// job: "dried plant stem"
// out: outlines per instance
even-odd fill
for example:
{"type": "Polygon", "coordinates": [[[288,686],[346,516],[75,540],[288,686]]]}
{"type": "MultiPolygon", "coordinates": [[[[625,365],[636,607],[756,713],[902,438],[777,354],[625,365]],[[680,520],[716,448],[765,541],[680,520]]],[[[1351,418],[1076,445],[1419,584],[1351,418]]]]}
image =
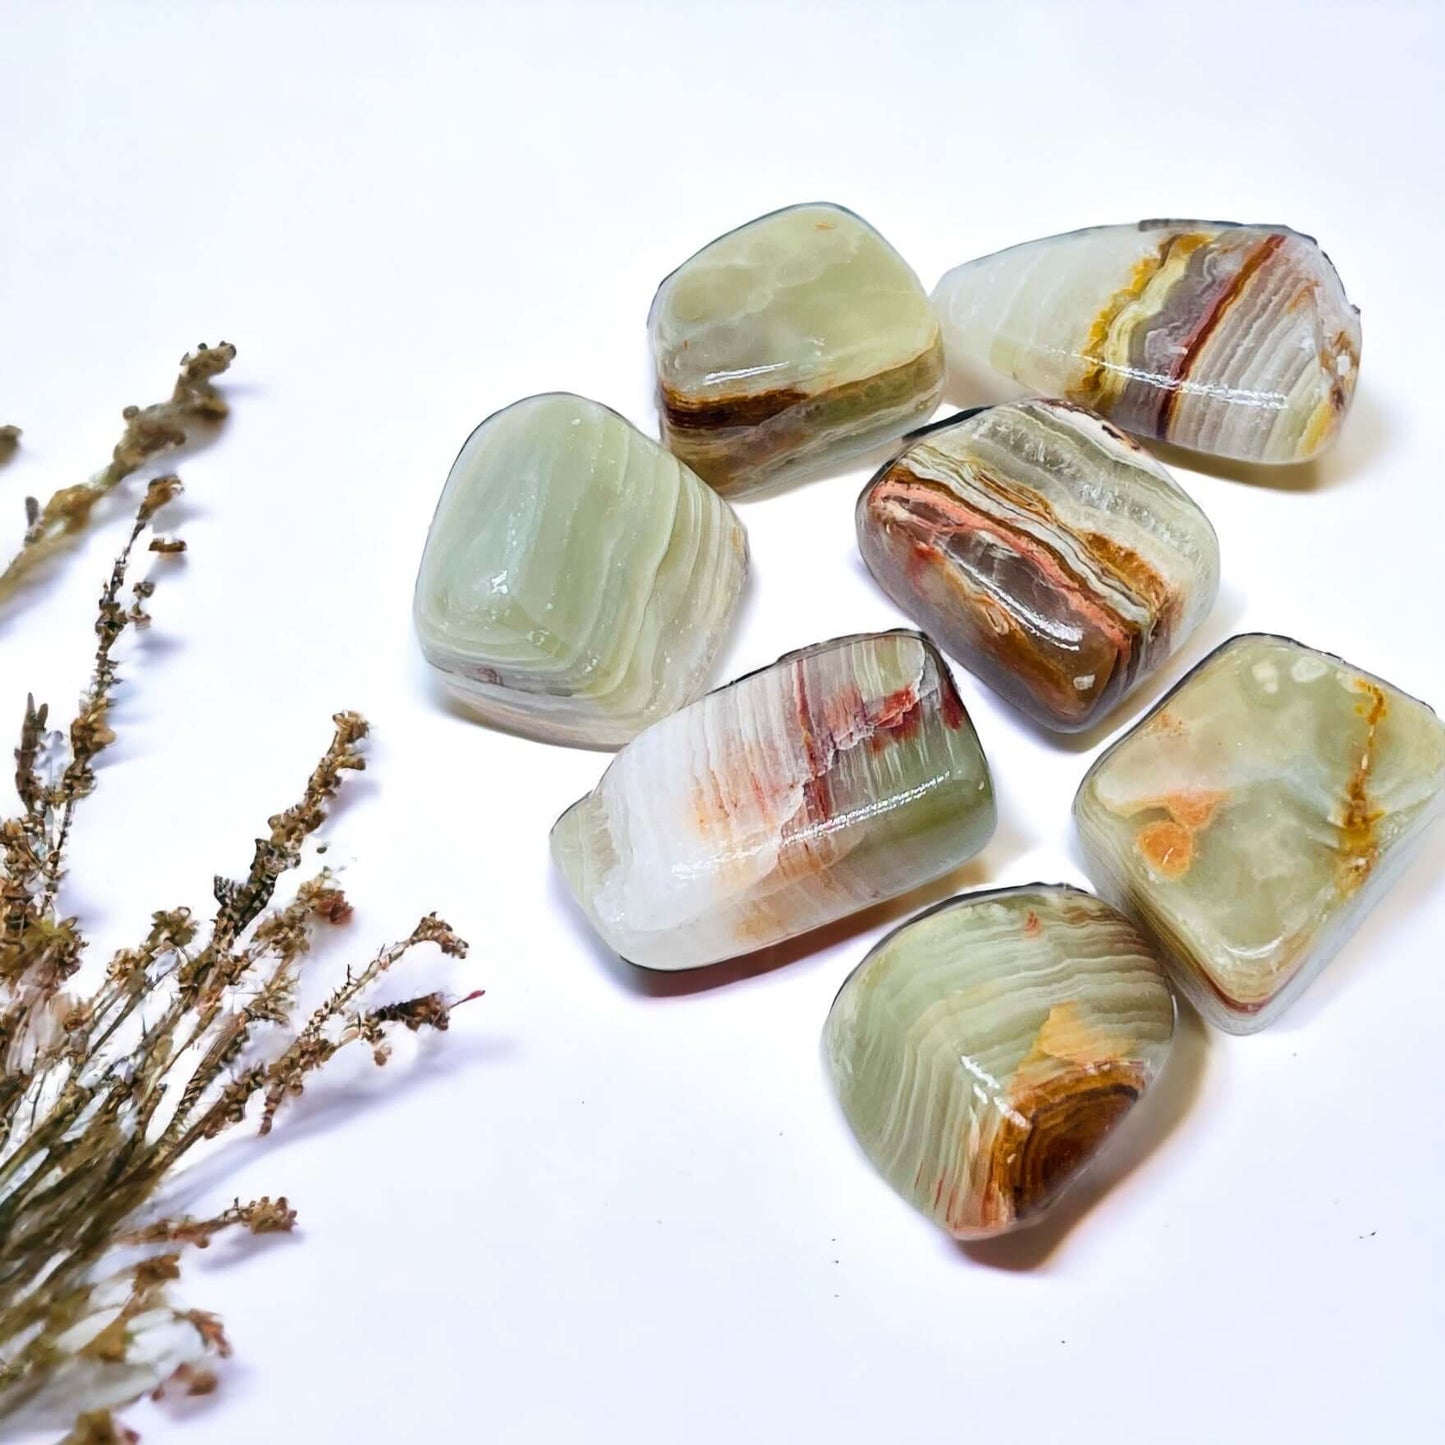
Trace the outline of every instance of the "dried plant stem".
{"type": "MultiPolygon", "coordinates": [[[[158,1212],[159,1191],[196,1146],[254,1118],[261,1134],[269,1133],[282,1106],[342,1050],[359,1043],[378,1065],[388,1060],[393,1030],[445,1030],[458,1000],[433,991],[390,1005],[367,1001],[376,983],[420,944],[463,958],[467,945],[434,914],[345,974],[320,1005],[301,1017],[297,1006],[304,964],[318,930],[346,923],[352,909],[330,873],[322,868],[277,904],[278,885],[295,868],[348,773],[362,769],[367,723],[355,713],[336,713],[333,736],[295,803],[272,816],[243,877],[214,881],[215,910],[205,927],[184,907],[154,912],[142,941],[115,954],[101,979],[86,994],[71,990],[87,946],[77,920],[62,910],[66,852],[78,806],[96,787],[95,760],[114,741],[108,710],[118,681],[116,644],[130,628],[147,624],[152,581],[127,582],[135,548],[181,483],[170,475],[151,481],[98,601],[91,680],[64,736],[48,729],[48,708],[29,699],[15,753],[20,812],[0,822],[0,1420],[22,1412],[74,1422],[67,1441],[98,1443],[132,1438],[110,1410],[164,1384],[198,1393],[216,1383],[203,1357],[225,1355],[230,1347],[215,1316],[182,1307],[172,1296],[184,1252],[234,1228],[260,1234],[290,1230],[296,1217],[285,1197],[235,1202],[211,1218],[165,1217],[158,1212]]],[[[154,550],[174,553],[181,543],[151,541],[154,550]]]]}
{"type": "Polygon", "coordinates": [[[108,464],[86,482],[58,490],[42,507],[35,498],[27,498],[27,526],[22,546],[0,576],[0,604],[8,600],[33,569],[62,549],[71,538],[83,531],[97,502],[160,451],[185,443],[188,424],[201,419],[219,420],[228,414],[228,404],[214,386],[214,379],[229,367],[236,354],[234,346],[224,342],[214,347],[202,346],[182,359],[180,372],[169,400],[143,407],[129,406],[122,411],[125,427],[108,464]]]}

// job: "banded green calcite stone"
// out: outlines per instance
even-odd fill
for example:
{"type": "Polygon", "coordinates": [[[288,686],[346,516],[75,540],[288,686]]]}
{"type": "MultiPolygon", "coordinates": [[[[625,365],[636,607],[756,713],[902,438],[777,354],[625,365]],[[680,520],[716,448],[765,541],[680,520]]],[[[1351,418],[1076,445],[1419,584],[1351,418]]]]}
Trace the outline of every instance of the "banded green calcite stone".
{"type": "Polygon", "coordinates": [[[414,621],[423,652],[451,690],[480,717],[543,740],[614,748],[700,693],[740,597],[748,565],[744,530],[729,505],[690,471],[615,412],[582,397],[560,393],[527,398],[491,416],[472,433],[451,469],[426,541],[415,588],[414,621]]]}
{"type": "Polygon", "coordinates": [[[1091,407],[1129,431],[1223,457],[1262,463],[1294,463],[1313,457],[1333,439],[1355,391],[1361,340],[1359,318],[1328,258],[1313,239],[1283,227],[1191,221],[1147,221],[1136,224],[1098,227],[1027,243],[957,267],[943,277],[933,294],[951,367],[963,374],[981,369],[1010,378],[1024,387],[1091,407]]]}
{"type": "Polygon", "coordinates": [[[572,892],[600,936],[623,958],[652,969],[675,970],[702,966],[783,941],[942,875],[975,854],[994,831],[995,809],[989,773],[979,743],[941,657],[926,638],[902,631],[846,638],[808,648],[714,692],[648,729],[617,755],[594,790],[564,814],[552,830],[551,850],[572,892]]]}
{"type": "Polygon", "coordinates": [[[1162,943],[1177,982],[1207,1019],[1232,1033],[1251,1033],[1269,1023],[1303,990],[1392,880],[1413,841],[1445,803],[1445,728],[1429,708],[1368,673],[1286,638],[1247,634],[1226,642],[1092,766],[1079,790],[1073,807],[1091,877],[1103,893],[1133,913],[1162,943]]]}
{"type": "Polygon", "coordinates": [[[1070,732],[1095,723],[1182,644],[1214,604],[1219,582],[1218,540],[1207,518],[1161,465],[1109,422],[1070,403],[1032,399],[966,413],[926,429],[865,487],[855,514],[860,550],[871,572],[889,596],[946,649],[1002,695],[1046,726],[1070,732]]]}
{"type": "Polygon", "coordinates": [[[823,1031],[826,1059],[846,1117],[864,1152],[897,1192],[956,1238],[986,1238],[1037,1221],[1085,1166],[1147,1088],[1167,1058],[1175,1022],[1173,995],[1152,949],[1123,915],[1090,894],[1064,886],[1033,885],[958,897],[918,916],[882,940],[843,984],[823,1031]]]}
{"type": "Polygon", "coordinates": [[[792,473],[819,469],[896,437],[935,410],[941,392],[945,364],[938,325],[918,278],[887,242],[859,217],[835,205],[809,203],[767,215],[717,239],[668,276],[655,296],[649,320],[664,444],[727,495],[744,493],[792,473]]]}

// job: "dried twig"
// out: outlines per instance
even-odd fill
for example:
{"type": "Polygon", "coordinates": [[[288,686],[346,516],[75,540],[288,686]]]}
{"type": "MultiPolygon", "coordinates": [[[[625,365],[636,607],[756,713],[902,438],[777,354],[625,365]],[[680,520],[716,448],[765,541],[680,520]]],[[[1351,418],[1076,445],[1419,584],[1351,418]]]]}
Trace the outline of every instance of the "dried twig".
{"type": "Polygon", "coordinates": [[[172,1295],[184,1252],[229,1229],[259,1234],[290,1230],[296,1217],[285,1197],[236,1202],[210,1219],[159,1215],[157,1194],[194,1147],[252,1118],[265,1134],[282,1106],[342,1049],[357,1043],[385,1064],[395,1028],[446,1030],[455,1001],[435,992],[380,1007],[366,1001],[375,982],[420,943],[462,958],[467,945],[434,914],[344,977],[320,1006],[301,1018],[297,1001],[303,965],[317,930],[346,922],[352,909],[330,873],[322,868],[280,905],[274,899],[281,879],[296,867],[347,773],[361,768],[367,723],[353,712],[336,714],[334,736],[295,804],[272,817],[243,878],[215,880],[215,911],[205,927],[184,907],[154,912],[144,938],[116,954],[93,989],[72,989],[87,946],[78,921],[58,906],[76,806],[96,788],[95,758],[114,740],[108,713],[118,677],[115,645],[129,629],[148,623],[149,579],[126,586],[133,550],[180,483],[168,476],[150,482],[130,534],[100,595],[91,681],[65,736],[50,731],[47,707],[28,702],[15,755],[20,812],[0,823],[0,1418],[22,1411],[75,1421],[67,1440],[92,1444],[132,1439],[111,1408],[164,1385],[196,1393],[215,1385],[205,1359],[230,1349],[217,1318],[182,1306],[172,1295]]]}
{"type": "Polygon", "coordinates": [[[20,438],[22,434],[21,429],[13,425],[0,425],[0,465],[10,459],[18,447],[20,438]]]}
{"type": "Polygon", "coordinates": [[[186,425],[201,419],[218,420],[228,415],[229,405],[214,386],[214,379],[227,369],[236,355],[234,346],[224,342],[210,349],[204,345],[182,359],[180,372],[169,400],[144,407],[128,406],[122,411],[125,427],[108,465],[86,482],[58,490],[42,507],[35,498],[26,498],[26,530],[22,546],[0,576],[0,603],[12,596],[23,579],[86,527],[96,503],[159,452],[187,441],[186,425]]]}

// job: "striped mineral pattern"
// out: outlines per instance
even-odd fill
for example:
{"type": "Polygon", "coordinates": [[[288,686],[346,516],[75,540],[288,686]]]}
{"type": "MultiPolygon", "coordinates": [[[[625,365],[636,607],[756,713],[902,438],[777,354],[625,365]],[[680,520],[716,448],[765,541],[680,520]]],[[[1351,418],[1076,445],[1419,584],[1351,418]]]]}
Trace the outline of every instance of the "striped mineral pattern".
{"type": "Polygon", "coordinates": [[[552,852],[573,893],[599,935],[623,958],[652,969],[675,970],[702,966],[788,939],[942,875],[975,854],[994,831],[995,810],[989,773],[976,735],[937,649],[916,633],[902,631],[846,638],[808,648],[712,693],[646,730],[617,755],[594,790],[560,817],[552,832],[552,852]]]}
{"type": "Polygon", "coordinates": [[[731,508],[691,472],[612,410],[581,397],[560,393],[531,397],[496,413],[474,430],[451,469],[427,538],[415,588],[414,618],[423,653],[451,690],[480,717],[542,740],[615,748],[657,719],[698,696],[741,594],[747,567],[746,535],[731,508]]]}
{"type": "Polygon", "coordinates": [[[709,482],[729,495],[751,491],[793,473],[817,470],[899,436],[935,409],[943,386],[944,360],[938,325],[917,276],[879,234],[856,215],[832,204],[794,206],[753,221],[711,243],[663,280],[649,318],[664,443],[709,482]]]}
{"type": "Polygon", "coordinates": [[[960,373],[980,368],[1012,379],[1027,388],[1089,406],[1131,432],[1234,460],[1280,464],[1307,460],[1331,442],[1353,395],[1360,356],[1360,322],[1329,259],[1314,240],[1286,228],[1196,221],[1146,221],[1137,224],[1099,227],[1027,243],[957,267],[944,276],[933,294],[950,363],[960,373]]]}
{"type": "Polygon", "coordinates": [[[989,407],[930,427],[867,485],[857,504],[858,543],[868,567],[888,595],[948,651],[1010,701],[1047,726],[1072,732],[1096,722],[1179,647],[1214,604],[1219,576],[1218,544],[1210,522],[1161,465],[1109,422],[1070,403],[1038,400],[989,407]]]}
{"type": "Polygon", "coordinates": [[[1037,1221],[1092,1158],[1155,1077],[1168,1054],[1174,1027],[1174,998],[1152,949],[1123,916],[1094,896],[1066,886],[1031,885],[954,898],[906,923],[878,944],[842,986],[823,1032],[825,1053],[846,1118],[868,1158],[901,1195],[955,1237],[989,1237],[1037,1221]]]}
{"type": "Polygon", "coordinates": [[[1445,728],[1430,708],[1365,672],[1286,638],[1250,634],[1232,639],[1208,657],[1141,722],[1092,765],[1073,807],[1091,876],[1104,894],[1135,915],[1163,946],[1179,984],[1209,1021],[1233,1033],[1253,1032],[1271,1021],[1302,991],[1393,880],[1413,841],[1440,810],[1445,796],[1445,728]]]}

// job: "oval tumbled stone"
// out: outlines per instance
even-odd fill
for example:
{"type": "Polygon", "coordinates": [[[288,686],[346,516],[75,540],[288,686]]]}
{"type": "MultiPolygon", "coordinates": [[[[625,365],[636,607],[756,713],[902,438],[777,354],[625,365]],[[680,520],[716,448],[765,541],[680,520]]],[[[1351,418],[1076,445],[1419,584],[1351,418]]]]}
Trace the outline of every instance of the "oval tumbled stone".
{"type": "Polygon", "coordinates": [[[829,203],[793,206],[750,222],[709,244],[662,281],[649,317],[664,443],[706,480],[729,495],[756,489],[793,472],[818,469],[898,436],[934,411],[942,389],[944,362],[938,324],[918,277],[877,231],[851,212],[829,203]]]}
{"type": "Polygon", "coordinates": [[[527,398],[493,415],[474,430],[451,469],[428,534],[416,583],[413,615],[423,653],[451,690],[479,716],[541,740],[614,748],[700,693],[739,600],[748,565],[744,530],[730,507],[686,467],[610,409],[575,395],[556,393],[527,398]]]}
{"type": "Polygon", "coordinates": [[[940,654],[917,633],[899,631],[846,638],[808,648],[713,692],[645,731],[618,754],[595,789],[560,817],[551,834],[552,852],[574,895],[601,937],[626,960],[654,969],[683,970],[734,957],[800,934],[944,874],[979,851],[994,830],[995,811],[990,777],[980,745],[940,654]]]}
{"type": "Polygon", "coordinates": [[[1096,722],[1179,648],[1213,606],[1219,582],[1219,550],[1214,530],[1202,511],[1148,452],[1097,414],[1065,402],[1033,400],[980,409],[926,428],[864,488],[856,512],[859,546],[868,567],[888,595],[948,651],[1016,706],[1051,728],[1073,732],[1096,722]]]}
{"type": "Polygon", "coordinates": [[[1176,1019],[1172,994],[1151,948],[1122,915],[1094,896],[1067,886],[1032,885],[954,898],[904,924],[875,947],[842,986],[823,1031],[826,1056],[845,1116],[868,1158],[902,1196],[957,1238],[989,1237],[1038,1220],[1086,1165],[1153,1080],[1168,1055],[1176,1019]]]}
{"type": "Polygon", "coordinates": [[[1273,464],[1302,462],[1332,441],[1355,390],[1361,343],[1359,317],[1328,258],[1313,239],[1281,226],[1157,220],[1091,228],[1019,245],[957,267],[942,278],[933,294],[951,367],[960,372],[977,367],[1011,378],[1027,388],[1089,406],[1131,432],[1226,458],[1273,464]]]}

